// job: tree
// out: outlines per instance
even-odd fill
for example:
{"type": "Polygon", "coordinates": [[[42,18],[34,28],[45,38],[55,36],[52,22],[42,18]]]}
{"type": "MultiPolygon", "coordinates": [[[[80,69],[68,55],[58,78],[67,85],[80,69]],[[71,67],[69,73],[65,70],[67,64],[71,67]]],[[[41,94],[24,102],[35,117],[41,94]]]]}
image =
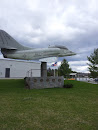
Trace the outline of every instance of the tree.
{"type": "Polygon", "coordinates": [[[47,71],[47,76],[54,76],[54,70],[50,68],[48,68],[47,71]]]}
{"type": "Polygon", "coordinates": [[[95,51],[88,57],[87,58],[90,63],[88,64],[89,66],[89,68],[88,68],[90,72],[92,77],[95,78],[97,78],[98,76],[98,48],[93,50],[95,51]]]}
{"type": "Polygon", "coordinates": [[[61,63],[61,65],[58,69],[58,75],[60,76],[64,76],[65,77],[69,76],[69,75],[71,72],[71,68],[69,68],[69,65],[66,59],[64,59],[61,63]]]}
{"type": "MultiPolygon", "coordinates": [[[[48,68],[47,71],[47,76],[54,76],[54,69],[48,68]]],[[[59,75],[58,74],[58,70],[56,68],[55,70],[55,76],[59,75]]]]}

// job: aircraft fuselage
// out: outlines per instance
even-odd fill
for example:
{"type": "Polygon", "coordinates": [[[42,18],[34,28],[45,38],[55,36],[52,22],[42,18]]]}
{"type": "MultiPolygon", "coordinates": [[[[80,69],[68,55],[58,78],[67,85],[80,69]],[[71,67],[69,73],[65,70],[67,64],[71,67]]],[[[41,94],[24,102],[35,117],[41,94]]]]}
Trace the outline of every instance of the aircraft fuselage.
{"type": "Polygon", "coordinates": [[[74,55],[76,54],[68,50],[57,48],[41,48],[39,49],[33,49],[29,50],[17,51],[13,51],[12,53],[8,53],[4,56],[7,58],[17,59],[32,60],[44,58],[51,57],[61,57],[74,55]]]}

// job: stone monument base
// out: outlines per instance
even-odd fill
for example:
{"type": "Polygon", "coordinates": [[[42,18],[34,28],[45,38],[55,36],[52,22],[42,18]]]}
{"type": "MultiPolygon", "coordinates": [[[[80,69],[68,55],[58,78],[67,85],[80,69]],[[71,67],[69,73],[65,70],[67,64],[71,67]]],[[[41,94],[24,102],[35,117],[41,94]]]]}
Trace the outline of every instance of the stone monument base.
{"type": "Polygon", "coordinates": [[[27,89],[36,89],[51,88],[62,88],[64,84],[64,77],[62,76],[58,77],[25,77],[25,85],[27,89]]]}

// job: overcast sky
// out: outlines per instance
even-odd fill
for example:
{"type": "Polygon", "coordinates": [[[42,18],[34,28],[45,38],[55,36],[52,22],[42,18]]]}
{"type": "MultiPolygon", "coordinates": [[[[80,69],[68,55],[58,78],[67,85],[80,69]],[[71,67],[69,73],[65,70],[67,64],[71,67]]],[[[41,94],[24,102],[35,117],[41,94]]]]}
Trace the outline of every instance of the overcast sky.
{"type": "MultiPolygon", "coordinates": [[[[86,72],[88,72],[87,65],[87,56],[89,56],[94,50],[94,49],[98,48],[98,0],[0,0],[0,29],[7,31],[12,37],[22,44],[26,46],[39,48],[40,47],[48,47],[48,45],[57,45],[55,44],[63,45],[70,49],[72,51],[77,53],[77,55],[75,56],[67,57],[63,57],[67,59],[69,63],[71,68],[75,71],[86,72]]],[[[58,61],[59,65],[63,58],[59,58],[58,61]]],[[[0,58],[2,58],[2,56],[0,53],[0,58]]]]}

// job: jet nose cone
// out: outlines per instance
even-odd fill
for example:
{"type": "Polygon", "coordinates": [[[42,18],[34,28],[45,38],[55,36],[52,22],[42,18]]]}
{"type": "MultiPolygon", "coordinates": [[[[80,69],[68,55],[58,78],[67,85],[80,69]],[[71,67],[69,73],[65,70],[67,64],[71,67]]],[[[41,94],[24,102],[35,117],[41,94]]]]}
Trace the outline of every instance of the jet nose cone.
{"type": "Polygon", "coordinates": [[[75,55],[77,54],[71,51],[69,51],[69,55],[75,55]]]}
{"type": "Polygon", "coordinates": [[[72,52],[71,51],[72,55],[76,55],[76,53],[72,52]]]}
{"type": "Polygon", "coordinates": [[[77,54],[69,50],[66,51],[63,51],[65,52],[61,55],[70,56],[75,55],[77,54]]]}

